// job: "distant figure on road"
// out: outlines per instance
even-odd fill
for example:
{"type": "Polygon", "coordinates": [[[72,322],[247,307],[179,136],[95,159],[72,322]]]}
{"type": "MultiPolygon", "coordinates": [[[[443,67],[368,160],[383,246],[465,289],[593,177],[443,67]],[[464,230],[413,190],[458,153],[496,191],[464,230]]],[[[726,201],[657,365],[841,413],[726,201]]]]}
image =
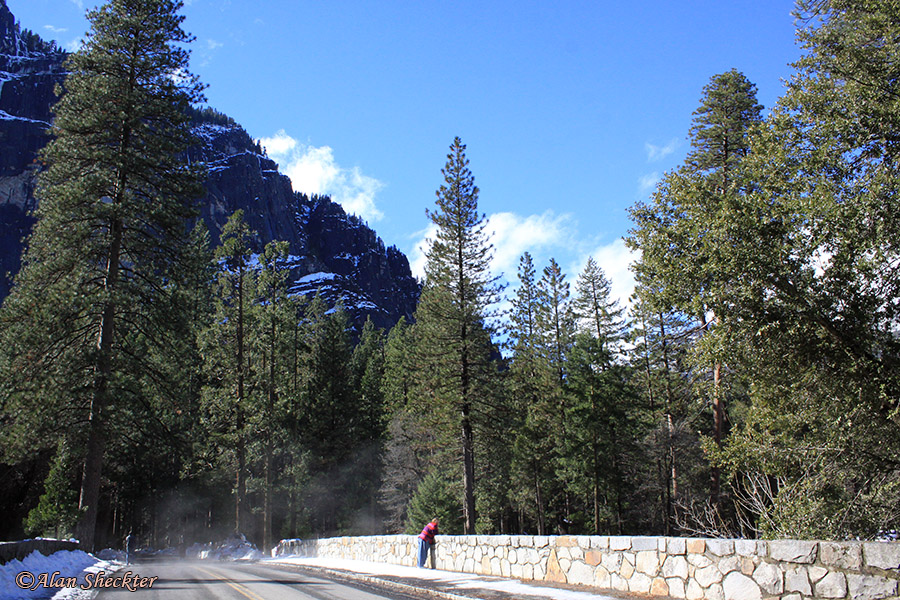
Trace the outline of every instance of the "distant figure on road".
{"type": "Polygon", "coordinates": [[[419,535],[418,562],[418,567],[422,569],[425,565],[429,551],[435,540],[435,536],[438,532],[438,519],[436,516],[425,526],[419,535]]]}
{"type": "Polygon", "coordinates": [[[125,561],[126,565],[131,565],[131,557],[133,550],[133,536],[130,530],[125,539],[125,561]]]}

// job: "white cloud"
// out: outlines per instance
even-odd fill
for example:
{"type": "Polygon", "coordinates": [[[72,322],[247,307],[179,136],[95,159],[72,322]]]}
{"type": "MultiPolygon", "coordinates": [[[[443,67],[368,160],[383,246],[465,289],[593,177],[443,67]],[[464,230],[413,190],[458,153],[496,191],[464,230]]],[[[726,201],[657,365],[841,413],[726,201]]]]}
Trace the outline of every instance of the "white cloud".
{"type": "Polygon", "coordinates": [[[45,25],[44,28],[52,33],[63,33],[67,31],[69,30],[66,28],[58,28],[54,26],[50,25],[45,25]]]}
{"type": "Polygon", "coordinates": [[[71,0],[72,3],[81,10],[83,10],[84,9],[83,0],[71,0]]]}
{"type": "Polygon", "coordinates": [[[660,176],[658,172],[651,172],[653,173],[646,174],[640,177],[638,181],[638,191],[641,196],[645,196],[654,190],[660,180],[660,176]]]}
{"type": "Polygon", "coordinates": [[[660,160],[673,153],[680,146],[680,141],[676,138],[671,140],[664,146],[657,146],[650,143],[645,143],[645,149],[647,153],[647,158],[648,162],[652,162],[660,160]]]}
{"type": "Polygon", "coordinates": [[[410,236],[411,239],[416,240],[409,256],[410,267],[413,275],[420,280],[424,280],[426,261],[427,263],[426,253],[430,245],[430,241],[433,240],[437,232],[437,226],[433,223],[429,223],[426,228],[415,233],[410,236]]]}
{"type": "MultiPolygon", "coordinates": [[[[519,259],[526,251],[532,253],[550,248],[559,248],[571,240],[571,215],[556,215],[549,210],[539,215],[524,216],[509,212],[496,213],[486,217],[486,232],[493,247],[493,260],[491,268],[493,276],[501,276],[510,283],[515,282],[519,259]]],[[[429,241],[435,237],[438,228],[432,222],[426,228],[410,236],[416,241],[410,254],[410,264],[413,274],[420,279],[424,278],[426,259],[425,254],[429,245],[429,241]]]]}
{"type": "Polygon", "coordinates": [[[68,52],[73,53],[77,52],[81,50],[84,44],[84,38],[79,38],[72,41],[67,44],[65,48],[68,52]]]}
{"type": "Polygon", "coordinates": [[[630,304],[630,298],[634,291],[635,285],[634,273],[628,268],[638,258],[637,254],[628,249],[623,239],[618,239],[610,243],[596,247],[593,251],[581,256],[577,262],[570,267],[572,285],[583,270],[589,256],[593,257],[595,261],[603,270],[611,285],[611,296],[618,301],[620,307],[627,308],[630,304]]]}
{"type": "Polygon", "coordinates": [[[211,39],[206,39],[206,45],[208,50],[213,51],[224,46],[224,44],[215,40],[211,39]]]}
{"type": "Polygon", "coordinates": [[[526,251],[533,253],[541,249],[555,247],[568,240],[570,216],[566,215],[556,215],[549,210],[540,215],[530,215],[526,217],[509,212],[495,213],[487,218],[487,229],[491,236],[491,242],[494,246],[494,255],[493,270],[496,275],[503,275],[510,281],[516,278],[519,258],[526,251]]]}
{"type": "Polygon", "coordinates": [[[328,146],[316,147],[300,143],[280,129],[274,136],[260,140],[270,157],[280,164],[282,172],[290,178],[294,190],[308,194],[330,195],[334,201],[340,203],[348,213],[356,214],[367,221],[377,221],[383,218],[383,213],[375,206],[375,196],[385,185],[378,180],[363,174],[359,167],[347,168],[342,167],[335,161],[333,149],[328,146]]]}

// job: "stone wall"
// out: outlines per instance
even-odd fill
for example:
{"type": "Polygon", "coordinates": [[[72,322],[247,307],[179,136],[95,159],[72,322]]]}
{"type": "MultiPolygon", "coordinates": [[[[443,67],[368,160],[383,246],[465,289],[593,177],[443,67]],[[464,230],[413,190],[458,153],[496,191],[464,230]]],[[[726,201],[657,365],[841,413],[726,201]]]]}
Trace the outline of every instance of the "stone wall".
{"type": "MultiPolygon", "coordinates": [[[[847,600],[900,599],[900,542],[863,542],[771,541],[615,536],[442,536],[437,537],[434,555],[435,568],[452,571],[594,586],[607,589],[691,600],[847,600]]],[[[276,552],[414,566],[418,539],[414,536],[401,535],[281,542],[276,552]]]]}

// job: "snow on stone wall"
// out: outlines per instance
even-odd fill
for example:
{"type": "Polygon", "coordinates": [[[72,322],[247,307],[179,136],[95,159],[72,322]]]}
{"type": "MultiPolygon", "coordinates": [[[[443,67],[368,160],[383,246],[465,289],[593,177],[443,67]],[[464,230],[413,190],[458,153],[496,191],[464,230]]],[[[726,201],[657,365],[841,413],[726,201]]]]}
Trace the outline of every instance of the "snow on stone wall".
{"type": "MultiPolygon", "coordinates": [[[[689,600],[875,600],[900,598],[900,542],[836,542],[779,540],[775,541],[615,536],[440,536],[435,547],[435,568],[459,572],[594,586],[614,590],[689,600]]],[[[346,537],[305,541],[282,541],[276,553],[379,562],[414,566],[418,539],[412,535],[364,537],[346,537]]]]}

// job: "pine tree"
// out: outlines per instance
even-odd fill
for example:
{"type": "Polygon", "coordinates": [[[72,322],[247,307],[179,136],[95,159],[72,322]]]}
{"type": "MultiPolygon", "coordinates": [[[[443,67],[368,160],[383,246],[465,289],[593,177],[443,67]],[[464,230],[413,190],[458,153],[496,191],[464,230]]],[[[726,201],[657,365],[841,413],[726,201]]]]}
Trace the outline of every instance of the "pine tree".
{"type": "MultiPolygon", "coordinates": [[[[726,298],[735,282],[734,277],[722,277],[726,249],[733,234],[733,209],[746,194],[748,184],[741,170],[742,161],[750,154],[750,130],[761,122],[761,107],[756,100],[756,87],[735,69],[713,77],[704,89],[700,107],[695,111],[690,136],[692,147],[682,167],[666,175],[654,194],[651,205],[641,203],[630,211],[636,225],[627,241],[631,248],[641,250],[642,254],[635,268],[639,285],[656,297],[656,303],[677,309],[702,322],[709,334],[701,339],[698,358],[711,366],[712,378],[710,393],[714,424],[713,436],[717,446],[721,445],[725,431],[725,408],[722,346],[716,330],[729,307],[726,298]]],[[[718,468],[712,470],[711,497],[713,504],[718,507],[721,483],[718,468]]]]}
{"type": "Polygon", "coordinates": [[[427,252],[426,279],[416,315],[417,327],[427,343],[420,347],[423,365],[430,373],[437,410],[444,410],[459,427],[462,448],[465,533],[474,535],[476,522],[474,421],[482,403],[488,401],[491,381],[491,342],[486,323],[489,307],[497,300],[499,288],[489,271],[492,248],[488,241],[484,217],[477,212],[478,191],[465,154],[466,147],[457,136],[452,144],[443,170],[444,182],[437,191],[436,210],[425,212],[437,228],[436,236],[427,252]]]}
{"type": "Polygon", "coordinates": [[[38,218],[12,295],[4,302],[4,322],[16,321],[24,332],[3,346],[13,353],[12,368],[22,373],[16,392],[32,394],[37,386],[43,390],[39,397],[68,405],[89,424],[79,503],[81,514],[77,532],[84,548],[93,548],[109,419],[115,419],[118,407],[133,394],[118,387],[121,374],[141,373],[141,353],[129,351],[130,331],[141,329],[162,346],[168,330],[162,307],[166,283],[178,279],[178,265],[185,238],[184,218],[191,214],[190,203],[201,194],[199,169],[185,165],[180,158],[191,142],[186,111],[191,103],[201,101],[202,86],[187,72],[188,52],[182,45],[192,39],[181,29],[180,2],[172,0],[114,0],[87,14],[92,26],[82,50],[69,57],[63,96],[55,107],[54,138],[40,155],[48,167],[40,176],[37,194],[39,201],[38,218]]]}
{"type": "Polygon", "coordinates": [[[512,429],[514,436],[513,448],[514,494],[525,522],[535,522],[538,535],[546,535],[549,531],[547,514],[548,502],[553,486],[554,457],[557,451],[555,429],[552,425],[550,415],[554,414],[552,403],[554,391],[558,386],[558,376],[546,357],[546,345],[539,317],[544,305],[543,297],[535,279],[535,268],[530,254],[526,252],[520,259],[518,272],[519,286],[512,301],[510,336],[514,343],[510,369],[509,385],[513,402],[514,414],[519,417],[512,429]]]}
{"type": "Polygon", "coordinates": [[[576,281],[576,295],[572,305],[582,331],[600,340],[601,348],[612,355],[624,337],[626,328],[623,315],[624,311],[611,296],[611,283],[601,268],[592,257],[588,257],[584,269],[576,281]]]}
{"type": "Polygon", "coordinates": [[[248,340],[252,329],[251,320],[254,314],[250,309],[256,292],[256,271],[251,267],[252,244],[256,235],[243,220],[243,211],[237,210],[227,221],[220,236],[221,245],[216,249],[215,256],[220,265],[216,290],[216,314],[213,324],[201,337],[208,383],[203,392],[203,399],[208,425],[214,433],[216,446],[233,452],[235,514],[233,530],[237,533],[245,532],[247,508],[246,503],[248,423],[247,412],[249,394],[248,385],[251,380],[250,359],[248,352],[248,340]]]}
{"type": "Polygon", "coordinates": [[[557,373],[560,386],[564,384],[566,377],[566,357],[574,344],[575,328],[575,317],[570,296],[570,288],[564,274],[555,259],[551,258],[548,266],[544,268],[541,280],[537,283],[541,301],[537,315],[539,327],[544,338],[544,346],[547,350],[547,359],[557,373]]]}
{"type": "Polygon", "coordinates": [[[746,483],[747,500],[763,535],[825,539],[867,537],[898,527],[900,435],[897,428],[900,352],[897,335],[898,314],[898,204],[900,147],[897,143],[900,79],[900,9],[894,1],[830,0],[798,3],[799,40],[805,50],[790,84],[754,141],[747,168],[757,189],[732,214],[736,235],[723,252],[726,278],[740,273],[741,288],[732,290],[727,342],[734,347],[753,382],[752,409],[727,448],[728,465],[746,483]],[[777,488],[763,485],[776,480],[777,488]]]}

